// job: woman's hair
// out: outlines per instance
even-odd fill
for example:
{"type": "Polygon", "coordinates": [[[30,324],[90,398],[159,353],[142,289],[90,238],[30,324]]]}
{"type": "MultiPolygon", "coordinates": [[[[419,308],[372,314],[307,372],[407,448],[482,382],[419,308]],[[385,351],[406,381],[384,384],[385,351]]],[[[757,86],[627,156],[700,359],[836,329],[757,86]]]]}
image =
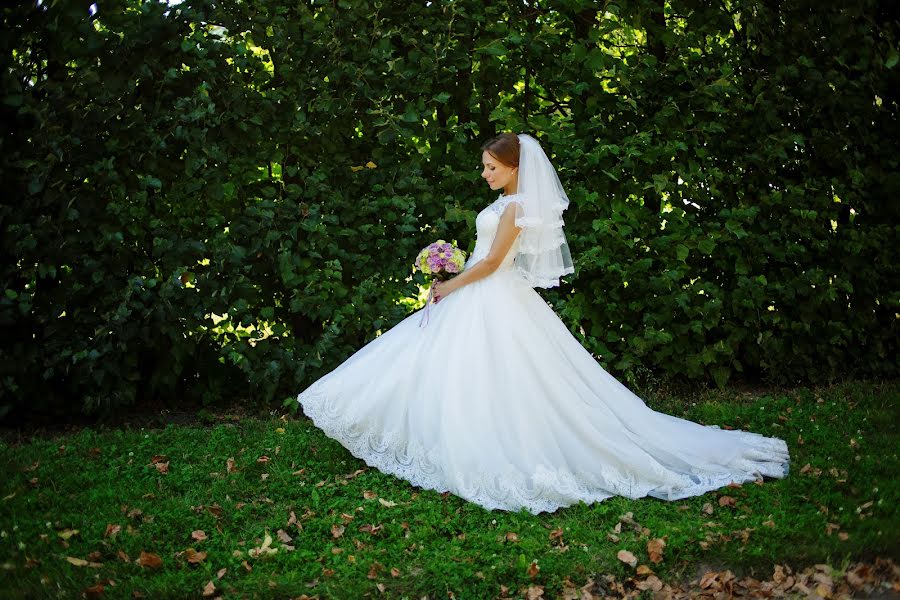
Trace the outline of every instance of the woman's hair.
{"type": "Polygon", "coordinates": [[[502,133],[486,142],[481,148],[482,151],[486,151],[503,164],[509,167],[518,167],[519,163],[520,149],[520,143],[517,135],[513,133],[502,133]]]}

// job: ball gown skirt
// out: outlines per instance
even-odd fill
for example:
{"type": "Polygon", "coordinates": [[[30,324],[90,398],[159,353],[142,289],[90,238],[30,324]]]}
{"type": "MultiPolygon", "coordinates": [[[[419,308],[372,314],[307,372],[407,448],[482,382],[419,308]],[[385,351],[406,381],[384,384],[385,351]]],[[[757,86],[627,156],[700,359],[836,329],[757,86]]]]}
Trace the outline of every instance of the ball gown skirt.
{"type": "MultiPolygon", "coordinates": [[[[299,403],[315,425],[369,465],[425,489],[451,493],[488,509],[547,513],[582,501],[589,504],[618,495],[634,499],[649,496],[670,501],[703,494],[731,483],[787,476],[790,462],[786,441],[751,432],[707,426],[652,410],[643,401],[602,368],[542,298],[506,261],[489,276],[465,285],[431,306],[427,325],[420,327],[423,307],[369,343],[297,396],[299,403]]],[[[465,268],[486,254],[486,243],[477,245],[465,268]]],[[[485,226],[480,212],[479,241],[485,226]]]]}

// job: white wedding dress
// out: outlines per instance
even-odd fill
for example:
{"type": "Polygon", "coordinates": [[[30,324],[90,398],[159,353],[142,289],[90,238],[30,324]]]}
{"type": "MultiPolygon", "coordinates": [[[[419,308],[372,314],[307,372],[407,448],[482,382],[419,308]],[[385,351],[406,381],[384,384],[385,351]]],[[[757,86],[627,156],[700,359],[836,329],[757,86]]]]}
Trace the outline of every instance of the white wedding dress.
{"type": "MultiPolygon", "coordinates": [[[[576,504],[598,502],[618,494],[632,499],[651,496],[669,501],[702,494],[734,482],[746,482],[766,476],[783,479],[788,473],[790,460],[786,441],[740,430],[723,430],[654,411],[597,363],[537,292],[514,271],[518,236],[500,267],[490,275],[460,288],[431,306],[427,325],[420,327],[423,308],[398,323],[299,394],[298,400],[315,425],[367,464],[425,489],[451,493],[486,508],[516,511],[523,508],[534,514],[576,504]]],[[[503,209],[513,196],[502,196],[476,216],[477,243],[464,268],[484,258],[490,249],[503,209]]]]}

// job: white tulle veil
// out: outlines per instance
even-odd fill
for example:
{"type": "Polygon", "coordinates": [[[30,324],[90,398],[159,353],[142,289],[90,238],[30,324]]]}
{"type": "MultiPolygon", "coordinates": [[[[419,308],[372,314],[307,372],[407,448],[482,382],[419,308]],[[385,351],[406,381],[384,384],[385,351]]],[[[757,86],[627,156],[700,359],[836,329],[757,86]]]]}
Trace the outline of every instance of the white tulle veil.
{"type": "Polygon", "coordinates": [[[515,267],[531,286],[547,288],[559,286],[559,278],[575,271],[563,227],[562,213],[570,204],[556,172],[537,140],[525,133],[517,135],[520,145],[517,190],[514,195],[517,207],[515,224],[520,227],[518,252],[514,260],[515,267]]]}

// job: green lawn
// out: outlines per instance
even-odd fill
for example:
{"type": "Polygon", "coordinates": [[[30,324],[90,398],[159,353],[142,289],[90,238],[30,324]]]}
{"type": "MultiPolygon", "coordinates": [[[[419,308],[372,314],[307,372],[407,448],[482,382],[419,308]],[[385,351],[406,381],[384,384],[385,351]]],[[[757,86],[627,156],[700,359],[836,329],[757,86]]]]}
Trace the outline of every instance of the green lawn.
{"type": "Polygon", "coordinates": [[[141,429],[95,427],[66,435],[38,436],[23,444],[2,443],[0,455],[4,472],[0,502],[0,596],[80,598],[88,587],[104,584],[104,598],[198,598],[210,581],[222,597],[370,597],[496,598],[504,585],[518,598],[529,585],[543,585],[547,599],[560,595],[565,577],[577,584],[604,572],[625,579],[636,572],[616,557],[619,550],[629,550],[664,581],[690,579],[706,566],[727,567],[737,574],[769,579],[776,563],[796,568],[825,562],[841,570],[851,559],[898,558],[898,383],[851,382],[827,388],[802,388],[765,394],[706,392],[689,397],[646,396],[652,408],[708,424],[725,425],[787,439],[792,455],[792,471],[786,479],[726,488],[684,501],[614,498],[598,504],[571,506],[550,514],[490,512],[457,497],[420,489],[369,468],[303,418],[214,418],[212,423],[141,429]],[[648,540],[665,538],[661,563],[650,562],[648,540]],[[612,531],[628,511],[637,525],[621,524],[619,534],[612,531]],[[149,566],[137,564],[143,551],[149,566]]]}

